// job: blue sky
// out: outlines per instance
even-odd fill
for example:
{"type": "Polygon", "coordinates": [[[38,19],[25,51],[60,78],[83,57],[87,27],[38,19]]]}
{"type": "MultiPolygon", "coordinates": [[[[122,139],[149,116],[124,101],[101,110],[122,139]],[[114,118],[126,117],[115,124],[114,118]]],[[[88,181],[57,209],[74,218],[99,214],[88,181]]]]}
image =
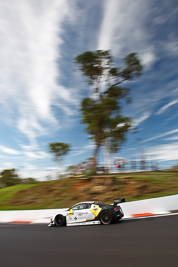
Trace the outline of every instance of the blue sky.
{"type": "MultiPolygon", "coordinates": [[[[75,56],[85,51],[99,49],[110,50],[117,64],[122,66],[122,59],[131,52],[137,53],[144,67],[142,76],[124,85],[131,88],[132,103],[123,107],[122,113],[132,118],[134,124],[140,131],[128,134],[126,143],[115,157],[122,157],[127,159],[138,158],[139,148],[144,149],[147,160],[158,160],[161,168],[173,165],[178,162],[178,33],[177,29],[178,21],[178,0],[165,0],[161,2],[156,0],[139,0],[133,1],[109,0],[72,0],[38,0],[0,0],[0,7],[0,107],[0,169],[11,168],[18,168],[21,177],[34,177],[42,180],[50,173],[54,173],[57,167],[48,151],[47,144],[51,142],[65,142],[71,144],[72,149],[63,163],[63,168],[69,165],[76,164],[92,156],[94,145],[88,137],[84,130],[85,125],[80,124],[81,118],[79,110],[81,98],[91,94],[91,89],[77,70],[74,61],[75,56]]],[[[102,152],[99,156],[100,163],[104,160],[102,152]]]]}

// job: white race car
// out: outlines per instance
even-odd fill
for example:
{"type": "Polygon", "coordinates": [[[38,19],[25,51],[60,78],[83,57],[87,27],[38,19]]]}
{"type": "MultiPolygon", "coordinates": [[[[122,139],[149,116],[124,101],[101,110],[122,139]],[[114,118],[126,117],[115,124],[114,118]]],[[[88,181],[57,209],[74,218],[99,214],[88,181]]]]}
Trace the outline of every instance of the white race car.
{"type": "Polygon", "coordinates": [[[93,201],[90,201],[78,203],[71,207],[59,213],[58,213],[51,217],[51,220],[49,225],[47,226],[65,226],[84,225],[103,224],[107,225],[117,221],[121,219],[124,215],[124,214],[121,208],[118,204],[122,202],[125,202],[125,199],[115,199],[113,204],[106,204],[93,201]]]}

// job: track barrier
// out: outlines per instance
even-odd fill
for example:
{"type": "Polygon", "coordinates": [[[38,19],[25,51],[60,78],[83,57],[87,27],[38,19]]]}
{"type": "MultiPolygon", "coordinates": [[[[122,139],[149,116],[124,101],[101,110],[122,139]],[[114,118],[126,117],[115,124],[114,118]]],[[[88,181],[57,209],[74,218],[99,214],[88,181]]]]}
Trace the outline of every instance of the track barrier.
{"type": "MultiPolygon", "coordinates": [[[[176,195],[168,196],[164,197],[154,198],[143,200],[127,202],[121,203],[119,204],[123,210],[124,214],[124,219],[138,218],[158,215],[178,212],[178,194],[176,195]]],[[[0,223],[43,223],[48,224],[50,220],[50,217],[56,213],[58,213],[66,209],[44,209],[40,210],[34,210],[12,211],[0,211],[0,223]]]]}

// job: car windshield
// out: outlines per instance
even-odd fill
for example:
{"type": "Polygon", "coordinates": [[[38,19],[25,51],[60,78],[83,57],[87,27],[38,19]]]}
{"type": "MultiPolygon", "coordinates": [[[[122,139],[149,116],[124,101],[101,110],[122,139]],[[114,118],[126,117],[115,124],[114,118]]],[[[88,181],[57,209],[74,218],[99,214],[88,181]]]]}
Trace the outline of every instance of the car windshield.
{"type": "Polygon", "coordinates": [[[77,204],[68,209],[68,210],[72,209],[73,210],[89,209],[91,206],[91,204],[89,203],[81,203],[77,204]]]}

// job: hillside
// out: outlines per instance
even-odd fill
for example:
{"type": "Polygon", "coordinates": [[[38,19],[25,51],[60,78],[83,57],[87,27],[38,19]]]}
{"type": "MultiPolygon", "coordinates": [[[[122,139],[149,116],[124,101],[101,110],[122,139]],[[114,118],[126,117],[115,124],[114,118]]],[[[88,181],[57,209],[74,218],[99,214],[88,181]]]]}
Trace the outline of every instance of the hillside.
{"type": "Polygon", "coordinates": [[[30,185],[27,184],[8,187],[0,190],[0,210],[11,210],[32,209],[61,208],[68,207],[80,201],[93,200],[109,203],[112,203],[113,198],[125,197],[127,201],[137,200],[158,197],[176,194],[178,194],[178,171],[158,171],[156,172],[132,173],[127,174],[99,175],[88,178],[80,176],[76,177],[64,178],[57,180],[30,185]]]}

